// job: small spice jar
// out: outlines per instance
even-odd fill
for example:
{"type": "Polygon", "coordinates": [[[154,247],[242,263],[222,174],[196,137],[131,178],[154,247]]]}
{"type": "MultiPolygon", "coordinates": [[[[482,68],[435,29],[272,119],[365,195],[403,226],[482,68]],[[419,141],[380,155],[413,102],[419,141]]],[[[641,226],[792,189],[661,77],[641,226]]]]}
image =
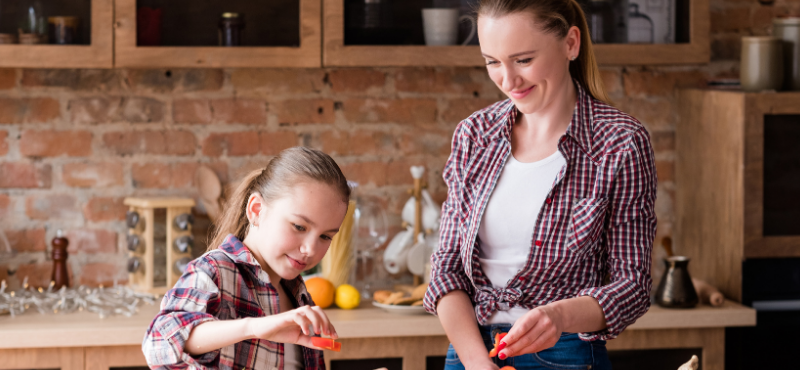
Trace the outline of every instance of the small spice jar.
{"type": "Polygon", "coordinates": [[[227,12],[222,14],[219,23],[219,46],[240,46],[242,42],[242,31],[245,26],[243,14],[227,12]]]}
{"type": "Polygon", "coordinates": [[[48,31],[49,39],[51,44],[78,44],[78,27],[79,21],[78,17],[70,16],[54,16],[52,17],[48,17],[48,31]]]}

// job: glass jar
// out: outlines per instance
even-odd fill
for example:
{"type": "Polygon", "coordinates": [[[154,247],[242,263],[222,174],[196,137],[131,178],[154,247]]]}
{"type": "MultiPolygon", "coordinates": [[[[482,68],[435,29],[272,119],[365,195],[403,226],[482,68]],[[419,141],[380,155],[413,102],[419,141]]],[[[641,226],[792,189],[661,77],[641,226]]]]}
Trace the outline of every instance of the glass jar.
{"type": "Polygon", "coordinates": [[[628,41],[630,43],[646,43],[651,44],[655,42],[653,22],[647,15],[639,12],[639,4],[630,4],[629,20],[628,41]]]}
{"type": "Polygon", "coordinates": [[[46,43],[47,22],[44,14],[44,10],[42,4],[39,0],[24,0],[19,3],[18,34],[20,44],[41,44],[46,43]]]}
{"type": "Polygon", "coordinates": [[[242,35],[245,24],[243,14],[227,12],[222,14],[219,23],[219,46],[242,46],[242,35]]]}
{"type": "Polygon", "coordinates": [[[773,35],[781,40],[783,47],[784,69],[785,88],[788,90],[800,91],[800,17],[781,17],[773,19],[773,35]]]}
{"type": "Polygon", "coordinates": [[[77,44],[79,35],[78,31],[79,21],[78,17],[70,16],[53,16],[48,18],[48,36],[50,44],[60,44],[64,45],[69,44],[77,44]]]}

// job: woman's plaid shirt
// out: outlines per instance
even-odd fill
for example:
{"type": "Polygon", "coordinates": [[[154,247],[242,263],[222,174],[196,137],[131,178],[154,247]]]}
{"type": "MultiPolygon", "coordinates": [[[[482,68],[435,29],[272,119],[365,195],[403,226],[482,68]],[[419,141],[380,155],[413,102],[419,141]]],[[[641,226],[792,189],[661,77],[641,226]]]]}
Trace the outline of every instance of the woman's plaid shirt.
{"type": "Polygon", "coordinates": [[[649,309],[651,283],[651,252],[656,229],[655,201],[657,181],[653,152],[646,129],[634,118],[591,97],[576,82],[577,102],[570,125],[557,146],[568,162],[557,176],[536,221],[526,265],[504,288],[495,289],[481,270],[478,255],[477,235],[483,212],[511,151],[510,135],[517,111],[511,100],[499,102],[473,114],[458,125],[454,134],[451,154],[442,174],[448,187],[448,197],[443,205],[439,247],[432,259],[431,284],[424,299],[425,309],[435,314],[438,300],[448,292],[459,289],[470,294],[479,324],[485,324],[493,312],[517,306],[529,309],[563,299],[581,296],[593,296],[603,309],[608,328],[599,332],[579,334],[583,340],[605,340],[614,338],[649,309]]]}
{"type": "MultiPolygon", "coordinates": [[[[160,312],[151,323],[143,342],[143,349],[148,365],[154,369],[192,369],[276,370],[284,368],[284,344],[263,340],[247,340],[198,356],[192,356],[185,352],[185,344],[192,329],[203,322],[215,320],[229,320],[248,317],[260,317],[279,313],[278,291],[269,283],[269,278],[247,248],[234,235],[228,235],[223,244],[191,262],[174,288],[167,292],[162,302],[160,312]]],[[[291,281],[281,280],[284,286],[294,300],[294,306],[314,305],[305,287],[302,276],[291,281]]],[[[325,370],[322,352],[301,346],[306,370],[325,370]]]]}

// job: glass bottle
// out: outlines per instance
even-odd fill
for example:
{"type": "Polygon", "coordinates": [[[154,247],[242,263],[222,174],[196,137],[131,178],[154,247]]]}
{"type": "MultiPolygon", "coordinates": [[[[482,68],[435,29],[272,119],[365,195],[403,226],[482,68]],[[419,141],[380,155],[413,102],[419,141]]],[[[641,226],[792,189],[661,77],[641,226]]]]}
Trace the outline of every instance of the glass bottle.
{"type": "Polygon", "coordinates": [[[243,14],[226,12],[222,14],[219,24],[219,46],[242,46],[242,31],[245,26],[244,18],[243,14]]]}
{"type": "Polygon", "coordinates": [[[41,44],[46,43],[47,21],[44,15],[42,3],[38,0],[24,0],[19,3],[19,23],[18,28],[19,44],[41,44]]]}

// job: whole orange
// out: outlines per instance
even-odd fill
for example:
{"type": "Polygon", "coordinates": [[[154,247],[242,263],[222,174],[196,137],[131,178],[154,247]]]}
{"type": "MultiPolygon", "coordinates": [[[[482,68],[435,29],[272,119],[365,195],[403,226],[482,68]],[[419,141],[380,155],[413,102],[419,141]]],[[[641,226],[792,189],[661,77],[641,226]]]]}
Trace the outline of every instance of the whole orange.
{"type": "Polygon", "coordinates": [[[334,301],[335,289],[333,284],[329,280],[319,277],[314,277],[305,281],[306,288],[315,304],[322,308],[326,308],[332,305],[334,301]]]}

